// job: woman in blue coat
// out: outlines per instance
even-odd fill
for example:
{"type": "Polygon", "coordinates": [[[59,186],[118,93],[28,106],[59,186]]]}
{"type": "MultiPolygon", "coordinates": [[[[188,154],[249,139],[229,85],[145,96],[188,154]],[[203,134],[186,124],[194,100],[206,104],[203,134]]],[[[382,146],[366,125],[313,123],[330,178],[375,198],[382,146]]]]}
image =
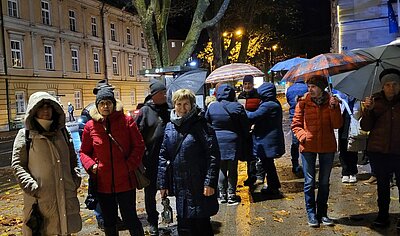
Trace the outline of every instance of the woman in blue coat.
{"type": "Polygon", "coordinates": [[[243,152],[241,151],[243,141],[241,138],[249,131],[249,124],[247,116],[243,106],[239,103],[234,101],[235,99],[235,92],[234,88],[226,84],[223,84],[218,87],[217,94],[217,102],[210,104],[205,116],[207,120],[212,126],[215,131],[221,155],[221,159],[218,185],[221,203],[228,203],[228,205],[236,205],[240,202],[236,195],[236,189],[238,177],[237,166],[238,168],[238,159],[243,152]]]}
{"type": "Polygon", "coordinates": [[[165,197],[173,192],[176,197],[176,206],[178,222],[178,231],[179,235],[184,234],[185,228],[188,227],[191,235],[213,235],[210,219],[210,216],[215,215],[219,210],[216,191],[218,176],[220,156],[219,151],[213,130],[208,125],[206,121],[200,114],[200,110],[195,104],[195,94],[190,90],[184,89],[180,89],[173,94],[172,100],[174,108],[171,112],[171,121],[167,124],[161,149],[159,158],[158,181],[161,197],[165,197]],[[171,168],[172,172],[172,180],[168,179],[167,168],[171,168]]]}
{"type": "Polygon", "coordinates": [[[282,128],[282,107],[276,97],[276,87],[271,83],[265,81],[257,90],[262,101],[260,105],[256,111],[252,112],[247,111],[247,115],[251,123],[254,123],[253,134],[254,150],[255,154],[260,158],[264,169],[265,168],[268,187],[264,187],[261,191],[266,194],[276,195],[280,194],[279,188],[281,187],[275,166],[274,159],[282,156],[285,152],[284,136],[282,128]]]}

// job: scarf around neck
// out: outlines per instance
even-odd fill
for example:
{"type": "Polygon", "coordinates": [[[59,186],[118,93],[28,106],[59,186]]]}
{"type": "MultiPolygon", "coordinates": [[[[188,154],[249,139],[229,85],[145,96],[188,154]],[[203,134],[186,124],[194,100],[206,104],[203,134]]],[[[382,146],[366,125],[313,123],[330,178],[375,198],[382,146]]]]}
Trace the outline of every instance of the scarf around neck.
{"type": "Polygon", "coordinates": [[[178,126],[180,126],[187,120],[195,114],[197,110],[197,108],[198,107],[194,106],[193,107],[188,113],[181,117],[177,116],[175,109],[171,110],[171,113],[170,118],[171,122],[178,126]]]}

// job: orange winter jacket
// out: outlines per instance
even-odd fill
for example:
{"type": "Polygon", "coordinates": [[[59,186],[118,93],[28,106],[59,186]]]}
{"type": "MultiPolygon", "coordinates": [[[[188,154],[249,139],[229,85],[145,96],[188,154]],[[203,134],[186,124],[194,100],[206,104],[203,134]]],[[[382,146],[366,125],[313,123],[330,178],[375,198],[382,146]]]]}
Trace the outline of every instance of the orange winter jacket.
{"type": "Polygon", "coordinates": [[[300,142],[300,152],[328,153],[337,151],[337,147],[334,129],[337,129],[341,127],[343,122],[340,107],[332,108],[329,107],[330,94],[326,102],[320,106],[319,106],[312,101],[308,92],[303,97],[299,99],[297,106],[296,104],[295,112],[291,126],[291,128],[300,142]]]}

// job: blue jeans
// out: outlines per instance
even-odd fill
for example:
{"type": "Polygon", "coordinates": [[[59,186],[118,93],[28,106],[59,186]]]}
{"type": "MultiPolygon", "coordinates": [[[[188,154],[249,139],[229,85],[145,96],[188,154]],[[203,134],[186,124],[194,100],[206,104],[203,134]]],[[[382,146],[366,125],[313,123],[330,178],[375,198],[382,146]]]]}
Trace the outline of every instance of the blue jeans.
{"type": "Polygon", "coordinates": [[[334,158],[334,153],[318,153],[305,152],[301,154],[303,166],[303,170],[305,181],[304,185],[305,201],[306,209],[309,219],[313,217],[321,218],[322,217],[327,216],[327,203],[329,195],[329,181],[334,158]],[[319,158],[319,175],[318,179],[319,183],[317,199],[315,199],[315,181],[316,165],[317,153],[319,158]]]}
{"type": "Polygon", "coordinates": [[[232,196],[236,195],[236,191],[238,176],[237,167],[238,169],[238,160],[221,160],[220,163],[220,169],[219,173],[218,186],[220,195],[223,195],[232,196]]]}

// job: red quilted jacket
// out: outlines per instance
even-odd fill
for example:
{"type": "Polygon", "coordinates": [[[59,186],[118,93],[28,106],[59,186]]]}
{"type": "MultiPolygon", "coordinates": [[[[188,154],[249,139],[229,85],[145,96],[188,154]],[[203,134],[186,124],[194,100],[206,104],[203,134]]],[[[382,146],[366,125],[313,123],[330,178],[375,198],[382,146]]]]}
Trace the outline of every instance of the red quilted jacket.
{"type": "Polygon", "coordinates": [[[122,112],[122,106],[116,110],[109,117],[111,134],[123,148],[125,153],[122,153],[118,147],[108,136],[103,126],[106,125],[104,118],[98,113],[96,107],[90,111],[92,118],[85,126],[82,137],[82,143],[80,153],[80,158],[84,167],[88,171],[96,162],[98,165],[97,176],[97,188],[98,192],[105,193],[117,192],[124,192],[136,188],[136,181],[129,178],[129,172],[137,169],[141,161],[145,147],[143,139],[133,119],[122,112]]]}

